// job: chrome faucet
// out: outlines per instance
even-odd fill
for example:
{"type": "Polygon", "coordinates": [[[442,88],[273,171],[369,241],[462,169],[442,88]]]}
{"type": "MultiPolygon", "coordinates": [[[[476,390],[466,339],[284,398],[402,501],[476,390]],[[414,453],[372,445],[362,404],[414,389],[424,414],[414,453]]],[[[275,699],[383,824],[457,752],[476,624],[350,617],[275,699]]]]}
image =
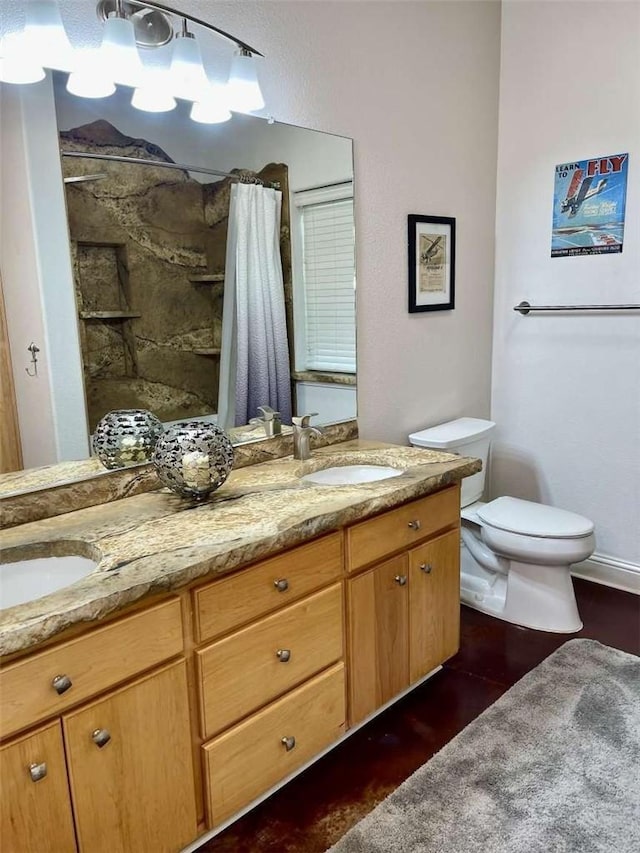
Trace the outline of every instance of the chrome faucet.
{"type": "Polygon", "coordinates": [[[269,406],[266,405],[262,406],[258,406],[258,410],[263,416],[250,419],[249,424],[256,425],[261,424],[264,428],[266,437],[269,438],[281,434],[281,417],[280,413],[269,406]]]}
{"type": "Polygon", "coordinates": [[[317,413],[313,413],[297,417],[297,416],[292,417],[293,431],[293,443],[294,447],[293,454],[294,458],[300,460],[307,460],[311,457],[310,438],[312,434],[322,436],[322,431],[309,425],[309,421],[311,417],[317,416],[317,413]]]}

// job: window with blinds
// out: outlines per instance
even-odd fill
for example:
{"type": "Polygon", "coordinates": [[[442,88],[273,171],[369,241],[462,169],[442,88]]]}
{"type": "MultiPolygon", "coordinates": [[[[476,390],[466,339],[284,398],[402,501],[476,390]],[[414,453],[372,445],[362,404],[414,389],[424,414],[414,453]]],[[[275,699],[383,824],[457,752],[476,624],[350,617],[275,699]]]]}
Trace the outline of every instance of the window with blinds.
{"type": "Polygon", "coordinates": [[[296,331],[302,333],[302,346],[298,348],[299,369],[322,371],[356,373],[355,306],[355,256],[353,191],[350,183],[337,186],[295,193],[295,204],[299,214],[299,231],[301,239],[299,274],[302,278],[302,288],[298,288],[298,297],[304,308],[296,313],[304,328],[296,331]]]}

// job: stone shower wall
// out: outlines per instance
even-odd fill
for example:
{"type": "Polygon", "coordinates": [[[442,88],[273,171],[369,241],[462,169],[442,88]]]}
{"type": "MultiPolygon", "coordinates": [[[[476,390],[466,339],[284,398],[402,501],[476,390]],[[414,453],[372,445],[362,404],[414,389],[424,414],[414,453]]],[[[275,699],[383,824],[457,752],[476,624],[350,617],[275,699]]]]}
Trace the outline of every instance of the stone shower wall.
{"type": "MultiPolygon", "coordinates": [[[[182,170],[63,157],[64,176],[105,175],[95,180],[67,183],[67,206],[81,337],[90,432],[105,412],[118,408],[147,408],[164,421],[217,412],[225,251],[231,178],[208,184],[198,183],[182,170]]],[[[99,121],[60,134],[64,149],[173,162],[160,148],[145,140],[128,138],[107,122],[99,121]]],[[[282,248],[288,315],[292,322],[287,167],[271,164],[258,174],[266,181],[278,181],[283,191],[282,248]]]]}

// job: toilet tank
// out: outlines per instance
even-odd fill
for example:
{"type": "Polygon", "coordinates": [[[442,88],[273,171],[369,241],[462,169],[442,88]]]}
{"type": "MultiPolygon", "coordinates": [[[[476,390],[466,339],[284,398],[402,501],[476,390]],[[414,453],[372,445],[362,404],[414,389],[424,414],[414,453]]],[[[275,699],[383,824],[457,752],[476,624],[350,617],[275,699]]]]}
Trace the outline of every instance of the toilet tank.
{"type": "Polygon", "coordinates": [[[482,471],[462,480],[461,499],[461,507],[465,507],[481,499],[484,491],[486,469],[491,435],[495,427],[494,421],[464,417],[413,433],[409,437],[410,445],[445,451],[463,456],[480,458],[482,462],[482,471]]]}

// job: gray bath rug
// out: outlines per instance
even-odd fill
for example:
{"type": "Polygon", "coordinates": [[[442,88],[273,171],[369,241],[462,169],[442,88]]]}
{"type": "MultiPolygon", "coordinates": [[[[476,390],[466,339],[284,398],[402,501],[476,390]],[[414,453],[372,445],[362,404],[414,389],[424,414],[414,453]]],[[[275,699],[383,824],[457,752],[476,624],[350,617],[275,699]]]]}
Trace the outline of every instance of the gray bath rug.
{"type": "Polygon", "coordinates": [[[640,853],[640,659],[590,640],[570,640],[508,691],[331,848],[330,853],[640,853]]]}

